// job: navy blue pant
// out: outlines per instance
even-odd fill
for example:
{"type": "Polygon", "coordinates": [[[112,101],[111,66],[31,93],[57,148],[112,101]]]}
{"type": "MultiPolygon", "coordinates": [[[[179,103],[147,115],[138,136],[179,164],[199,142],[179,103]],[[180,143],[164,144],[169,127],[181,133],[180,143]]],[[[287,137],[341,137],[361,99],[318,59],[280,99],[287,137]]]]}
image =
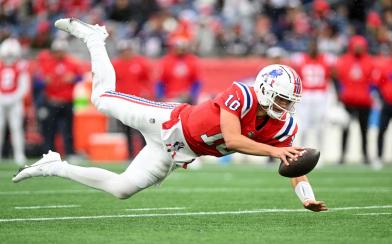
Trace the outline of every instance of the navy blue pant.
{"type": "Polygon", "coordinates": [[[392,104],[384,103],[382,108],[381,110],[379,127],[379,131],[377,141],[377,145],[378,151],[377,151],[379,159],[380,158],[382,158],[383,152],[384,143],[384,139],[385,133],[388,127],[389,123],[392,118],[392,104]]]}
{"type": "Polygon", "coordinates": [[[67,103],[61,103],[48,101],[44,103],[44,107],[48,113],[46,118],[42,122],[42,131],[44,138],[44,151],[46,152],[49,150],[55,150],[55,137],[58,131],[62,134],[64,145],[66,155],[74,154],[73,131],[73,105],[71,102],[67,103]]]}
{"type": "MultiPolygon", "coordinates": [[[[345,105],[346,110],[350,114],[350,118],[358,118],[360,126],[361,135],[362,141],[362,152],[365,160],[364,163],[367,164],[369,163],[368,158],[367,144],[368,144],[367,138],[368,124],[369,117],[370,113],[370,107],[353,106],[349,106],[345,105]]],[[[345,154],[347,147],[347,143],[349,132],[349,127],[348,127],[343,130],[342,141],[342,158],[340,162],[341,163],[343,163],[343,157],[345,154]]]]}

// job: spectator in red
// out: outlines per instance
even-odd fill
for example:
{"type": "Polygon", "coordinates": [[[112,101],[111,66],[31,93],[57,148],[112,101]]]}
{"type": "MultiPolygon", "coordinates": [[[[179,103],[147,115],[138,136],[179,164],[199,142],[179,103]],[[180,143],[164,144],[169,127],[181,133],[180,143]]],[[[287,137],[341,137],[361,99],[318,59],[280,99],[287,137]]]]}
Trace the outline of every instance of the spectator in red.
{"type": "MultiPolygon", "coordinates": [[[[153,98],[152,86],[150,76],[150,64],[144,57],[140,56],[135,53],[132,41],[128,40],[121,40],[118,45],[119,56],[113,61],[113,65],[116,72],[116,91],[119,92],[145,98],[153,98]]],[[[135,152],[133,138],[137,137],[141,143],[145,145],[144,139],[138,131],[119,122],[120,129],[125,133],[128,144],[129,157],[130,159],[139,152],[135,152]]]]}
{"type": "MultiPolygon", "coordinates": [[[[337,72],[339,83],[338,87],[339,98],[344,105],[351,117],[358,117],[360,125],[362,140],[362,150],[365,164],[369,164],[369,160],[367,150],[367,139],[368,121],[370,112],[372,105],[371,89],[372,83],[372,73],[374,70],[373,61],[367,50],[367,42],[364,37],[357,35],[350,38],[348,51],[339,59],[337,66],[337,72]]],[[[343,163],[346,150],[349,128],[348,127],[343,130],[342,147],[342,153],[340,161],[341,165],[343,163]]]]}
{"type": "Polygon", "coordinates": [[[82,76],[81,65],[73,58],[66,53],[67,43],[65,40],[60,39],[53,41],[50,51],[45,50],[38,55],[37,60],[39,64],[38,79],[44,84],[43,104],[39,111],[40,120],[42,121],[42,131],[44,138],[44,151],[55,149],[54,141],[57,131],[60,130],[63,137],[65,153],[68,157],[74,155],[73,136],[73,90],[76,82],[80,81],[82,76]]]}
{"type": "Polygon", "coordinates": [[[200,90],[199,72],[198,61],[197,57],[189,52],[191,42],[187,39],[182,37],[174,37],[171,42],[171,46],[168,54],[163,57],[161,65],[161,76],[157,86],[157,98],[165,101],[186,102],[191,104],[195,104],[200,90]]]}
{"type": "Polygon", "coordinates": [[[389,52],[389,54],[385,56],[381,55],[377,57],[378,71],[379,77],[374,77],[377,81],[378,85],[378,90],[382,100],[382,105],[380,117],[378,138],[377,139],[377,158],[372,162],[375,169],[381,169],[383,165],[384,139],[386,130],[387,130],[389,123],[392,118],[392,65],[392,58],[389,52]]]}

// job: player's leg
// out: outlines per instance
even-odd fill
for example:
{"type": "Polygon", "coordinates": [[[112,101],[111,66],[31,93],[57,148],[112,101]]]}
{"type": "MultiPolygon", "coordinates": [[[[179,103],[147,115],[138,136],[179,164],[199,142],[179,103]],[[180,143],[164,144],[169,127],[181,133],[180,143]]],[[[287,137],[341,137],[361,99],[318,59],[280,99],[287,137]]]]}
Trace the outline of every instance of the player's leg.
{"type": "Polygon", "coordinates": [[[6,119],[5,118],[5,106],[1,105],[0,106],[0,160],[2,157],[2,152],[4,140],[5,134],[6,119]]]}
{"type": "MultiPolygon", "coordinates": [[[[313,109],[314,117],[312,121],[312,124],[315,130],[316,140],[316,142],[315,147],[319,149],[321,151],[323,151],[324,147],[324,135],[326,123],[327,103],[328,97],[326,92],[320,92],[316,94],[315,93],[314,106],[318,109],[313,109]]],[[[324,154],[322,154],[317,165],[317,167],[319,167],[323,166],[324,162],[324,154]]]]}
{"type": "Polygon", "coordinates": [[[173,110],[174,106],[170,104],[153,102],[137,97],[115,92],[115,72],[107,53],[105,46],[105,40],[108,35],[104,27],[94,26],[85,23],[78,20],[70,19],[61,19],[55,22],[56,27],[69,33],[83,40],[86,44],[90,53],[91,59],[93,78],[93,88],[91,100],[98,110],[103,113],[120,120],[124,124],[141,131],[142,133],[155,125],[160,126],[155,116],[157,113],[157,109],[173,110]]]}
{"type": "Polygon", "coordinates": [[[360,127],[362,142],[362,151],[364,159],[364,163],[367,164],[369,164],[370,163],[368,155],[368,151],[367,147],[368,143],[367,137],[368,127],[368,123],[370,112],[370,108],[359,108],[358,110],[358,114],[360,127]]]}
{"type": "Polygon", "coordinates": [[[160,144],[149,142],[136,157],[133,162],[124,173],[118,174],[107,170],[94,167],[83,167],[70,164],[66,161],[62,161],[59,154],[51,151],[40,160],[34,164],[21,169],[12,180],[16,183],[32,177],[45,176],[57,176],[75,181],[87,186],[109,193],[118,198],[123,199],[128,198],[141,190],[158,183],[166,177],[172,167],[171,159],[160,144]]]}
{"type": "Polygon", "coordinates": [[[46,113],[45,118],[43,119],[41,127],[42,133],[44,137],[44,151],[48,151],[55,148],[55,137],[59,123],[59,109],[48,101],[46,101],[43,109],[46,113]]]}
{"type": "Polygon", "coordinates": [[[10,108],[9,112],[8,117],[10,128],[12,142],[14,155],[14,158],[17,164],[21,165],[25,163],[26,159],[24,151],[24,141],[23,118],[23,104],[18,102],[18,103],[13,104],[10,108]]]}
{"type": "Polygon", "coordinates": [[[377,155],[380,160],[382,160],[384,148],[384,143],[385,133],[388,127],[389,122],[392,116],[392,105],[388,105],[384,104],[381,111],[380,117],[379,130],[377,140],[377,155]]]}
{"type": "Polygon", "coordinates": [[[373,160],[371,165],[373,169],[378,170],[382,169],[383,165],[384,145],[385,133],[387,130],[390,121],[392,117],[392,105],[390,105],[384,104],[381,110],[380,117],[379,128],[377,138],[377,155],[375,159],[373,160]]]}
{"type": "Polygon", "coordinates": [[[308,94],[304,94],[301,103],[298,104],[297,112],[299,121],[298,120],[300,127],[299,135],[300,141],[300,145],[305,146],[307,145],[308,141],[308,131],[310,127],[310,120],[312,115],[311,112],[313,111],[313,107],[310,103],[309,94],[307,93],[308,94]]]}
{"type": "Polygon", "coordinates": [[[73,105],[72,103],[68,103],[64,105],[62,109],[62,117],[64,122],[63,125],[62,129],[62,133],[66,155],[71,155],[75,153],[74,149],[73,132],[73,105]]]}
{"type": "MultiPolygon", "coordinates": [[[[342,135],[341,153],[341,158],[340,156],[339,164],[343,164],[344,162],[344,158],[346,153],[348,137],[349,135],[349,129],[350,125],[347,125],[349,126],[343,128],[342,135]]],[[[352,118],[354,111],[351,107],[345,106],[346,111],[348,112],[351,118],[352,118]]]]}

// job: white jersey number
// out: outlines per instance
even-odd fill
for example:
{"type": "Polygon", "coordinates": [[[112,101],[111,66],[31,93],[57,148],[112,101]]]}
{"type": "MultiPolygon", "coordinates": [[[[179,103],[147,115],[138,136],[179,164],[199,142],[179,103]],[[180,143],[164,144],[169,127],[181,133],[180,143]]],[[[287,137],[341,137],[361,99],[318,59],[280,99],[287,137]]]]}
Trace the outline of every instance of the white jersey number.
{"type": "Polygon", "coordinates": [[[8,90],[12,89],[15,85],[15,73],[13,69],[9,68],[4,68],[6,69],[3,69],[0,75],[1,76],[0,83],[0,89],[3,90],[8,90]]]}
{"type": "MultiPolygon", "coordinates": [[[[219,140],[223,138],[223,134],[221,133],[217,134],[214,135],[210,136],[209,136],[206,134],[201,135],[201,140],[202,138],[203,142],[210,146],[214,144],[217,140],[219,140]]],[[[226,145],[223,143],[220,144],[216,146],[217,151],[221,153],[222,155],[226,155],[232,153],[232,152],[227,150],[226,145]]]]}
{"type": "Polygon", "coordinates": [[[233,97],[234,97],[233,95],[229,95],[228,99],[226,100],[225,105],[230,108],[230,109],[234,111],[238,109],[240,106],[241,105],[239,101],[237,100],[233,100],[232,102],[233,97]]]}
{"type": "Polygon", "coordinates": [[[302,69],[303,79],[303,83],[307,85],[305,86],[311,87],[315,87],[324,85],[325,81],[325,70],[323,66],[322,65],[314,64],[306,64],[302,69]]]}

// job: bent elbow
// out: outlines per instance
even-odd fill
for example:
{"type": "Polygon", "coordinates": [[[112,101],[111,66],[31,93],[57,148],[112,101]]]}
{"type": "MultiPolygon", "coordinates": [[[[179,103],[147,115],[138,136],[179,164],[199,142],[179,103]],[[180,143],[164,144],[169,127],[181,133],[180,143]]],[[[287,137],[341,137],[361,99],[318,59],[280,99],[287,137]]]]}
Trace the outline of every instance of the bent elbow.
{"type": "Polygon", "coordinates": [[[238,145],[237,140],[234,139],[236,138],[232,138],[231,137],[223,139],[225,140],[226,149],[227,148],[229,150],[233,150],[235,151],[237,149],[238,145]]]}

